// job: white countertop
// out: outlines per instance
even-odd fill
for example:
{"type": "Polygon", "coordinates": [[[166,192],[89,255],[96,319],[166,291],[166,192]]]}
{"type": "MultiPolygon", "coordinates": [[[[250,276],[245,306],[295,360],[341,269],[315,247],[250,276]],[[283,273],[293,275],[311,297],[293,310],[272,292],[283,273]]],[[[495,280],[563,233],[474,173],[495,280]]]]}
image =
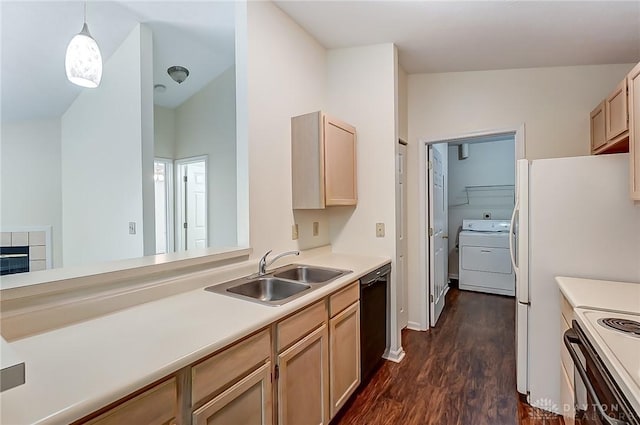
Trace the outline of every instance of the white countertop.
{"type": "Polygon", "coordinates": [[[293,262],[350,270],[353,272],[280,307],[267,306],[198,289],[140,305],[87,321],[8,343],[11,347],[26,363],[26,384],[0,393],[1,424],[66,423],[78,419],[151,383],[180,369],[250,333],[266,326],[314,301],[322,298],[384,264],[390,259],[341,254],[328,254],[293,262]]]}
{"type": "Polygon", "coordinates": [[[624,312],[630,312],[640,314],[640,283],[607,281],[567,277],[556,277],[560,290],[574,309],[578,307],[605,310],[624,312]]]}

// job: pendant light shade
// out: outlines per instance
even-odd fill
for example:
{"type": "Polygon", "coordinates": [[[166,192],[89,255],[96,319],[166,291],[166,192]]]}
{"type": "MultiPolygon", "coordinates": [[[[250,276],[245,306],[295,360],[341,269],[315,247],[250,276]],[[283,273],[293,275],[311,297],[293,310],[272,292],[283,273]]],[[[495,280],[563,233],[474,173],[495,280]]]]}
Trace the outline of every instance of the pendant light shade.
{"type": "Polygon", "coordinates": [[[96,42],[90,35],[87,24],[85,22],[80,33],[74,36],[67,47],[65,61],[66,74],[69,81],[79,86],[90,88],[96,88],[100,83],[102,75],[102,58],[100,50],[96,42]]]}

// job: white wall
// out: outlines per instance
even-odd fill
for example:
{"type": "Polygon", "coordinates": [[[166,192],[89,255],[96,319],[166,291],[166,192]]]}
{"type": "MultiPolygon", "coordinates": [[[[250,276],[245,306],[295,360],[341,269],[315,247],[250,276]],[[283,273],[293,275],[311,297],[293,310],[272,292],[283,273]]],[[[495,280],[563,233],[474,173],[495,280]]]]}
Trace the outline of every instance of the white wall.
{"type": "Polygon", "coordinates": [[[60,120],[2,122],[2,141],[0,145],[0,158],[1,218],[0,228],[7,228],[18,226],[29,226],[52,225],[53,267],[60,267],[62,258],[62,225],[60,145],[61,129],[60,120]]]}
{"type": "Polygon", "coordinates": [[[104,65],[104,76],[99,88],[83,91],[62,117],[61,143],[63,226],[63,265],[67,266],[143,256],[143,179],[141,166],[142,162],[142,96],[141,69],[142,27],[138,25],[104,65]],[[137,222],[137,235],[129,235],[128,222],[137,222]]]}
{"type": "Polygon", "coordinates": [[[175,110],[160,106],[154,104],[154,156],[167,159],[175,159],[176,124],[175,110]]]}
{"type": "MultiPolygon", "coordinates": [[[[395,156],[397,139],[396,118],[396,52],[393,44],[381,44],[369,46],[330,50],[328,54],[328,112],[355,126],[357,133],[357,161],[358,203],[356,207],[333,207],[330,211],[330,223],[331,241],[334,251],[391,257],[395,263],[396,252],[395,193],[395,156]],[[384,238],[376,238],[375,226],[377,222],[385,223],[386,233],[384,238]]],[[[391,322],[391,357],[399,356],[402,352],[396,318],[396,286],[394,266],[390,288],[391,322]]]]}
{"type": "MultiPolygon", "coordinates": [[[[235,67],[230,67],[201,90],[175,109],[175,130],[174,159],[180,159],[204,155],[208,155],[208,212],[209,216],[208,241],[210,247],[230,247],[237,246],[236,153],[235,67]]],[[[170,121],[165,125],[170,131],[170,121]]]]}
{"type": "Polygon", "coordinates": [[[327,75],[326,51],[321,45],[271,2],[247,2],[248,21],[247,58],[248,133],[250,210],[250,239],[254,258],[262,256],[268,249],[273,249],[275,253],[286,250],[324,245],[329,243],[329,222],[327,212],[322,210],[292,211],[291,182],[290,117],[324,109],[327,75]],[[291,226],[295,221],[299,224],[300,239],[296,241],[291,240],[291,226]],[[319,221],[320,236],[312,236],[312,221],[319,221]]]}
{"type": "MultiPolygon", "coordinates": [[[[507,140],[469,144],[469,157],[461,161],[458,156],[458,145],[449,145],[448,164],[448,215],[449,253],[454,250],[457,238],[458,231],[463,219],[483,219],[483,212],[491,213],[491,219],[510,219],[514,204],[515,189],[515,143],[513,139],[507,140]],[[512,185],[508,190],[489,190],[469,193],[467,198],[465,186],[490,186],[492,185],[512,185]]],[[[458,266],[450,263],[450,271],[452,266],[458,266]]]]}
{"type": "Polygon", "coordinates": [[[408,90],[409,129],[408,198],[409,219],[408,242],[410,321],[419,319],[413,315],[420,309],[421,300],[415,284],[420,276],[419,240],[418,143],[420,138],[433,139],[444,138],[481,131],[508,128],[515,129],[524,123],[526,135],[525,155],[528,159],[585,155],[589,153],[589,113],[622,79],[632,65],[628,64],[563,67],[409,75],[408,90]]]}

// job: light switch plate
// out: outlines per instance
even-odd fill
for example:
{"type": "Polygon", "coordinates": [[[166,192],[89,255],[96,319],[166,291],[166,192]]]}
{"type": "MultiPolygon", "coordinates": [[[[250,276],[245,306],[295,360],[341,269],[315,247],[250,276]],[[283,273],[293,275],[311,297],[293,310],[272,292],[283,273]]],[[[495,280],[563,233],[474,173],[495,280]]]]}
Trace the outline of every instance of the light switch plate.
{"type": "Polygon", "coordinates": [[[136,222],[129,222],[129,234],[131,235],[135,235],[136,233],[136,222]]]}
{"type": "Polygon", "coordinates": [[[318,236],[319,234],[319,222],[313,222],[313,236],[318,236]]]}
{"type": "Polygon", "coordinates": [[[296,240],[299,238],[299,234],[298,225],[297,223],[292,225],[292,240],[296,240]]]}
{"type": "Polygon", "coordinates": [[[376,223],[376,237],[380,238],[385,236],[385,224],[383,223],[376,223]]]}

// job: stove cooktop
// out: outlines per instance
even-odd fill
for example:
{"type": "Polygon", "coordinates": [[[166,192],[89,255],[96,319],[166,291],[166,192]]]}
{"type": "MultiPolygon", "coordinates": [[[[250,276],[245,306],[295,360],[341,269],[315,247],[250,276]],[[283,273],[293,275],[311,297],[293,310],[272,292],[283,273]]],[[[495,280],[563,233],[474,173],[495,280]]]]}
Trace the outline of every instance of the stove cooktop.
{"type": "Polygon", "coordinates": [[[576,317],[587,336],[612,375],[635,409],[640,413],[640,333],[640,313],[624,313],[576,308],[576,317]]]}

